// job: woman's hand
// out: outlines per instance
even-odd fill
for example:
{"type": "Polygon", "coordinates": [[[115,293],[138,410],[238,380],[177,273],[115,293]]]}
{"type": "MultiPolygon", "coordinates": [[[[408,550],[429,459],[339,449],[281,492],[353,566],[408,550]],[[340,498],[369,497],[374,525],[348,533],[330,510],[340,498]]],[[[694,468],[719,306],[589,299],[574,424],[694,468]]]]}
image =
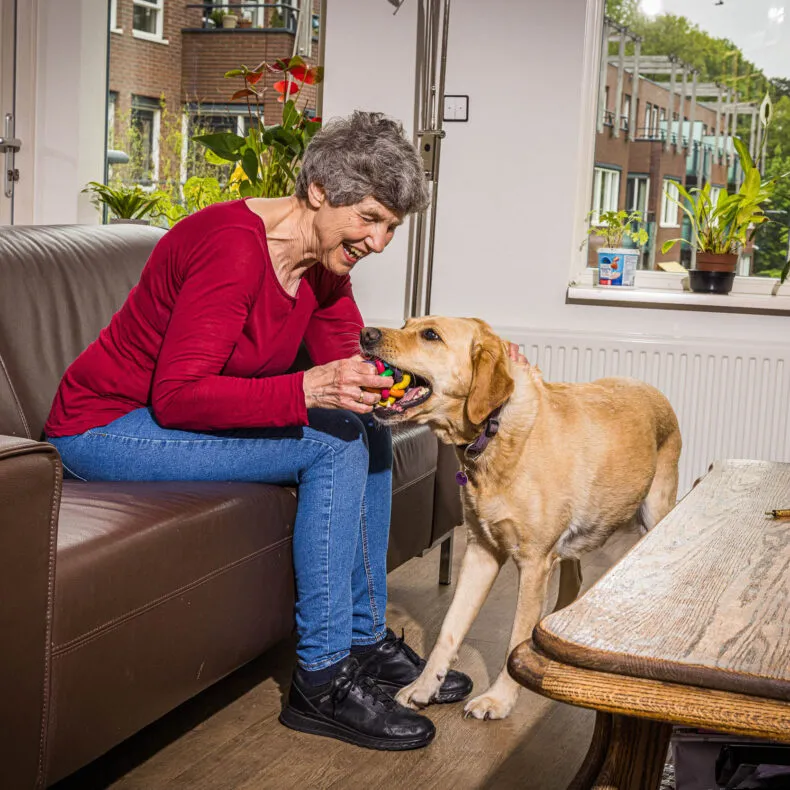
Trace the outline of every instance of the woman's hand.
{"type": "Polygon", "coordinates": [[[520,364],[524,365],[528,364],[526,357],[521,353],[517,344],[507,341],[508,345],[508,351],[510,359],[520,364]]]}
{"type": "Polygon", "coordinates": [[[307,408],[333,408],[346,409],[359,414],[370,413],[380,398],[378,391],[374,393],[363,391],[363,386],[379,390],[391,387],[394,383],[393,377],[383,377],[376,374],[375,367],[360,356],[355,356],[351,358],[336,361],[307,370],[304,375],[303,386],[307,408]]]}

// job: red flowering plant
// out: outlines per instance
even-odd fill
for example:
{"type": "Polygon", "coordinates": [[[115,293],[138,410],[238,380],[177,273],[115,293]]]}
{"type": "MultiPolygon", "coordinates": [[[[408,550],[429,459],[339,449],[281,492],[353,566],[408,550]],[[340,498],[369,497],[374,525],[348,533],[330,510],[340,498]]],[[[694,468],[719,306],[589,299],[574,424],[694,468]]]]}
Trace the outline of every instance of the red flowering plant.
{"type": "Polygon", "coordinates": [[[298,55],[286,60],[278,60],[274,64],[262,63],[253,70],[245,66],[225,73],[226,79],[241,78],[244,86],[234,93],[230,100],[245,99],[250,122],[247,137],[228,132],[197,136],[193,139],[207,148],[214,156],[206,155],[212,161],[237,163],[228,186],[244,197],[280,197],[292,194],[306,147],[321,125],[321,119],[306,117],[306,103],[299,110],[298,103],[304,86],[317,84],[323,80],[323,68],[309,66],[298,55]],[[278,101],[283,103],[282,122],[276,125],[265,126],[262,100],[266,87],[259,87],[266,70],[283,76],[271,87],[279,94],[278,101]]]}

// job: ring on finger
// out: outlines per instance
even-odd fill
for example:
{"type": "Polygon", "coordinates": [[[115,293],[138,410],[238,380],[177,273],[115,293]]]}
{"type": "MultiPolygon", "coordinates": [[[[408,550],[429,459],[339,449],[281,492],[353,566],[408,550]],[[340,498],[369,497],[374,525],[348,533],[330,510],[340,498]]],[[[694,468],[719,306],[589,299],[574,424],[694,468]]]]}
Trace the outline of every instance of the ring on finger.
{"type": "Polygon", "coordinates": [[[360,389],[360,391],[358,401],[359,403],[363,403],[364,401],[364,391],[360,389]]]}

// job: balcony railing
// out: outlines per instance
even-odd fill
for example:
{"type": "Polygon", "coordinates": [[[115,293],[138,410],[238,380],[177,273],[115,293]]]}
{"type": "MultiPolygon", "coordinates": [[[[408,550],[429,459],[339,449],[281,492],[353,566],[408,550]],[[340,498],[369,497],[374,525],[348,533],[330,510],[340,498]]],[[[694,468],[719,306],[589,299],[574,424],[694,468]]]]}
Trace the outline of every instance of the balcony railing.
{"type": "Polygon", "coordinates": [[[246,3],[203,3],[186,5],[187,9],[202,9],[202,28],[206,30],[217,29],[227,29],[231,26],[222,21],[225,16],[231,15],[236,17],[235,25],[230,29],[247,29],[251,28],[271,30],[284,30],[296,34],[299,9],[293,6],[283,3],[266,3],[248,2],[246,3]]]}

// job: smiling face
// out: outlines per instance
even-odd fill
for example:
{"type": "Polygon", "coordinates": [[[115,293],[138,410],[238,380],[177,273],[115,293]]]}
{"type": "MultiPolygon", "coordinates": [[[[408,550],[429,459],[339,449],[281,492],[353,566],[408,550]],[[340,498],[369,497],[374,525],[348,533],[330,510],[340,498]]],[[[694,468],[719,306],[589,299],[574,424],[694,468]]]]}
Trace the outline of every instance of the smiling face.
{"type": "Polygon", "coordinates": [[[431,425],[443,440],[453,443],[468,441],[485,419],[512,394],[514,382],[509,373],[505,344],[484,322],[474,319],[429,316],[408,320],[402,329],[363,330],[361,342],[363,352],[380,359],[415,377],[413,385],[422,389],[414,393],[409,392],[391,407],[374,409],[374,414],[380,421],[388,424],[407,420],[431,425]]]}
{"type": "Polygon", "coordinates": [[[311,183],[308,193],[310,203],[316,210],[313,227],[318,246],[318,259],[325,268],[337,275],[347,275],[358,261],[373,252],[380,253],[391,240],[397,227],[402,223],[403,218],[372,197],[368,197],[350,206],[332,206],[318,185],[311,183]]]}

